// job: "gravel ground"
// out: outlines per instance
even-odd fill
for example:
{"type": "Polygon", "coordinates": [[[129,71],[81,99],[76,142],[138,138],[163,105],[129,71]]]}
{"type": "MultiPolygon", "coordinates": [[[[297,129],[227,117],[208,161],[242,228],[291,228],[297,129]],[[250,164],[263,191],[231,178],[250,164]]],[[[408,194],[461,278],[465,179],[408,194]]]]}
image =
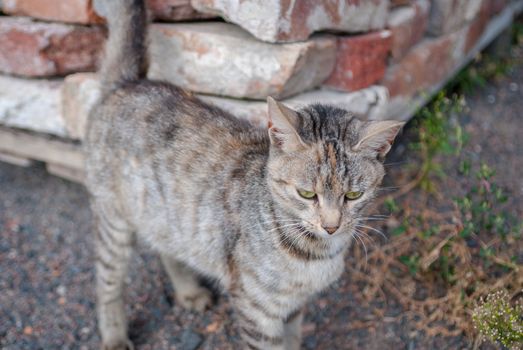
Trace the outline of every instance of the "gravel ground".
{"type": "MultiPolygon", "coordinates": [[[[41,164],[27,169],[0,163],[0,348],[5,349],[96,349],[99,345],[95,319],[93,248],[87,193],[83,187],[47,174],[41,164]]],[[[231,323],[231,313],[226,296],[219,296],[215,307],[201,315],[185,311],[173,303],[172,290],[156,256],[142,246],[133,260],[129,280],[140,281],[127,289],[127,301],[131,337],[138,349],[237,349],[237,335],[231,323]]],[[[363,286],[351,283],[351,276],[345,274],[342,279],[308,306],[304,328],[304,349],[460,349],[468,347],[468,342],[460,337],[449,339],[439,337],[428,339],[413,331],[412,326],[396,317],[402,310],[393,303],[386,305],[386,314],[382,322],[363,328],[357,326],[358,321],[366,321],[373,308],[364,308],[354,300],[355,291],[363,286]]],[[[485,159],[498,170],[498,181],[512,193],[518,212],[523,214],[523,208],[518,200],[523,194],[523,143],[521,135],[523,128],[523,64],[519,64],[505,79],[489,85],[467,98],[471,110],[463,123],[472,139],[466,149],[473,157],[485,159]]],[[[395,148],[396,155],[406,152],[408,140],[404,137],[395,148]]],[[[353,263],[350,256],[346,264],[353,263]]],[[[450,194],[454,189],[446,189],[450,194]]]]}

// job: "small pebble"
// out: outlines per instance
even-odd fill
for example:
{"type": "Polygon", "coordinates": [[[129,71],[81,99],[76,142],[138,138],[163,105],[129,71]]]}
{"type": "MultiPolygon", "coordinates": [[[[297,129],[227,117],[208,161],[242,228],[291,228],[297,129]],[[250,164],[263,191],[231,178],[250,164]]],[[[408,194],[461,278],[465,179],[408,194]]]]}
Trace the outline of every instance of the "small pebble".
{"type": "Polygon", "coordinates": [[[215,321],[216,322],[211,323],[205,328],[206,332],[211,333],[213,333],[217,331],[219,327],[219,323],[215,321]]]}
{"type": "Polygon", "coordinates": [[[23,333],[26,335],[32,335],[33,333],[33,328],[30,326],[26,326],[25,328],[24,326],[23,333]]]}
{"type": "Polygon", "coordinates": [[[494,104],[496,101],[496,99],[494,95],[489,94],[487,97],[487,102],[490,104],[494,104]]]}
{"type": "Polygon", "coordinates": [[[59,285],[56,290],[56,291],[58,295],[63,297],[63,295],[64,297],[67,291],[67,288],[63,285],[59,285]]]}
{"type": "Polygon", "coordinates": [[[510,91],[514,92],[518,91],[519,87],[517,83],[516,83],[513,82],[509,84],[509,87],[510,91]]]}

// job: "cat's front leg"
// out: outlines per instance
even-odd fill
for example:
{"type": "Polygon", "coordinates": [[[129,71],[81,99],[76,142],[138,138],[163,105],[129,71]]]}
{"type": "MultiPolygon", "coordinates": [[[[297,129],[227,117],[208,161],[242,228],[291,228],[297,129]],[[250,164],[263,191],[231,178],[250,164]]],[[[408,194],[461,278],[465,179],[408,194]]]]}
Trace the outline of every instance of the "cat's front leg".
{"type": "Polygon", "coordinates": [[[240,295],[233,296],[233,304],[235,308],[237,326],[245,348],[249,349],[270,350],[286,350],[284,323],[284,319],[275,314],[272,314],[269,310],[248,295],[244,293],[240,295]]]}
{"type": "Polygon", "coordinates": [[[102,340],[102,350],[131,350],[133,346],[127,335],[127,324],[122,293],[128,264],[131,256],[133,241],[133,233],[128,227],[124,220],[118,218],[114,212],[105,210],[100,206],[93,206],[93,214],[95,221],[96,271],[97,303],[98,325],[102,340]]]}

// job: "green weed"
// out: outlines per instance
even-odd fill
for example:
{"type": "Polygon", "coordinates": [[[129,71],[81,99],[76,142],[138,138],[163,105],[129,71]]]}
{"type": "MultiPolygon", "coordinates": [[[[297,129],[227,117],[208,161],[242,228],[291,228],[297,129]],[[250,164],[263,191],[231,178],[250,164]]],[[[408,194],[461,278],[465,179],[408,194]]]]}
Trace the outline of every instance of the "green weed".
{"type": "Polygon", "coordinates": [[[435,161],[435,157],[439,155],[456,155],[460,153],[463,146],[467,140],[467,136],[463,131],[460,125],[453,122],[451,116],[457,115],[461,113],[465,110],[466,106],[463,96],[453,95],[447,98],[446,93],[443,89],[432,101],[431,103],[421,109],[415,117],[415,127],[418,132],[418,140],[411,144],[412,149],[418,151],[421,157],[422,161],[419,177],[419,184],[421,188],[429,192],[433,192],[436,190],[435,185],[431,178],[434,175],[441,178],[445,176],[440,163],[435,161]]]}
{"type": "Polygon", "coordinates": [[[520,349],[523,344],[523,305],[521,298],[511,305],[509,295],[505,290],[489,294],[474,310],[472,316],[474,326],[481,335],[510,349],[520,349]]]}
{"type": "Polygon", "coordinates": [[[493,180],[496,171],[483,162],[476,174],[476,184],[462,197],[454,200],[461,213],[463,222],[463,227],[460,233],[461,238],[468,238],[470,235],[485,232],[493,234],[497,234],[504,238],[511,233],[517,233],[518,226],[516,221],[507,211],[503,210],[503,204],[507,202],[508,197],[504,190],[493,180]]]}

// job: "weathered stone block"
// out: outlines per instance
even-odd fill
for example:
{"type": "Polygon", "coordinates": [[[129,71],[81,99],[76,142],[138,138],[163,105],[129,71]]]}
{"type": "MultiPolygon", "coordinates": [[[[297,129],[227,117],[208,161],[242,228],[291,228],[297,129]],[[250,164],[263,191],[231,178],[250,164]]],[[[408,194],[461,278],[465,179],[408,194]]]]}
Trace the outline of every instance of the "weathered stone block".
{"type": "Polygon", "coordinates": [[[0,124],[7,126],[30,130],[65,137],[67,135],[60,111],[60,94],[61,82],[52,80],[31,80],[5,76],[0,76],[0,124]]]}
{"type": "Polygon", "coordinates": [[[334,71],[324,84],[329,87],[339,90],[348,91],[353,91],[367,87],[373,84],[381,79],[385,73],[387,58],[390,49],[391,41],[391,33],[387,30],[354,36],[342,36],[338,37],[337,59],[334,71]]]}
{"type": "Polygon", "coordinates": [[[431,3],[427,0],[414,1],[412,5],[396,8],[390,13],[387,24],[388,28],[392,32],[391,53],[392,62],[398,62],[410,49],[413,46],[420,41],[423,37],[427,27],[430,4],[431,3]]]}
{"type": "Polygon", "coordinates": [[[436,35],[440,35],[454,31],[465,26],[469,22],[473,20],[478,13],[481,7],[483,0],[433,0],[431,7],[428,30],[430,34],[436,35]]]}
{"type": "Polygon", "coordinates": [[[336,39],[331,36],[319,36],[305,42],[276,45],[258,41],[248,33],[233,25],[222,23],[194,23],[190,24],[153,24],[151,30],[151,62],[148,76],[153,79],[166,80],[184,88],[201,93],[256,99],[264,99],[269,95],[280,98],[289,96],[318,86],[329,76],[334,66],[336,54],[336,39]]]}
{"type": "Polygon", "coordinates": [[[325,30],[337,30],[349,32],[361,32],[370,30],[381,29],[385,26],[389,5],[389,0],[362,1],[358,0],[321,0],[315,1],[307,0],[299,1],[277,0],[266,1],[258,0],[190,0],[193,7],[200,11],[222,16],[229,21],[239,25],[261,40],[272,42],[293,41],[306,40],[314,31],[325,30]]]}
{"type": "Polygon", "coordinates": [[[62,75],[73,72],[94,70],[102,50],[104,38],[104,30],[99,27],[86,27],[54,23],[45,23],[32,21],[28,18],[0,17],[0,68],[0,72],[16,75],[39,77],[62,75]]]}
{"type": "Polygon", "coordinates": [[[101,19],[93,10],[91,6],[92,0],[31,0],[4,0],[1,6],[4,12],[11,15],[22,16],[28,16],[45,20],[72,23],[79,23],[83,24],[94,23],[100,23],[101,19]]]}
{"type": "Polygon", "coordinates": [[[394,97],[399,95],[411,97],[418,93],[422,93],[424,89],[445,80],[459,62],[462,60],[465,53],[465,44],[468,27],[463,28],[465,29],[437,38],[429,38],[425,39],[411,50],[399,63],[389,67],[382,83],[389,89],[390,96],[394,97]]]}

